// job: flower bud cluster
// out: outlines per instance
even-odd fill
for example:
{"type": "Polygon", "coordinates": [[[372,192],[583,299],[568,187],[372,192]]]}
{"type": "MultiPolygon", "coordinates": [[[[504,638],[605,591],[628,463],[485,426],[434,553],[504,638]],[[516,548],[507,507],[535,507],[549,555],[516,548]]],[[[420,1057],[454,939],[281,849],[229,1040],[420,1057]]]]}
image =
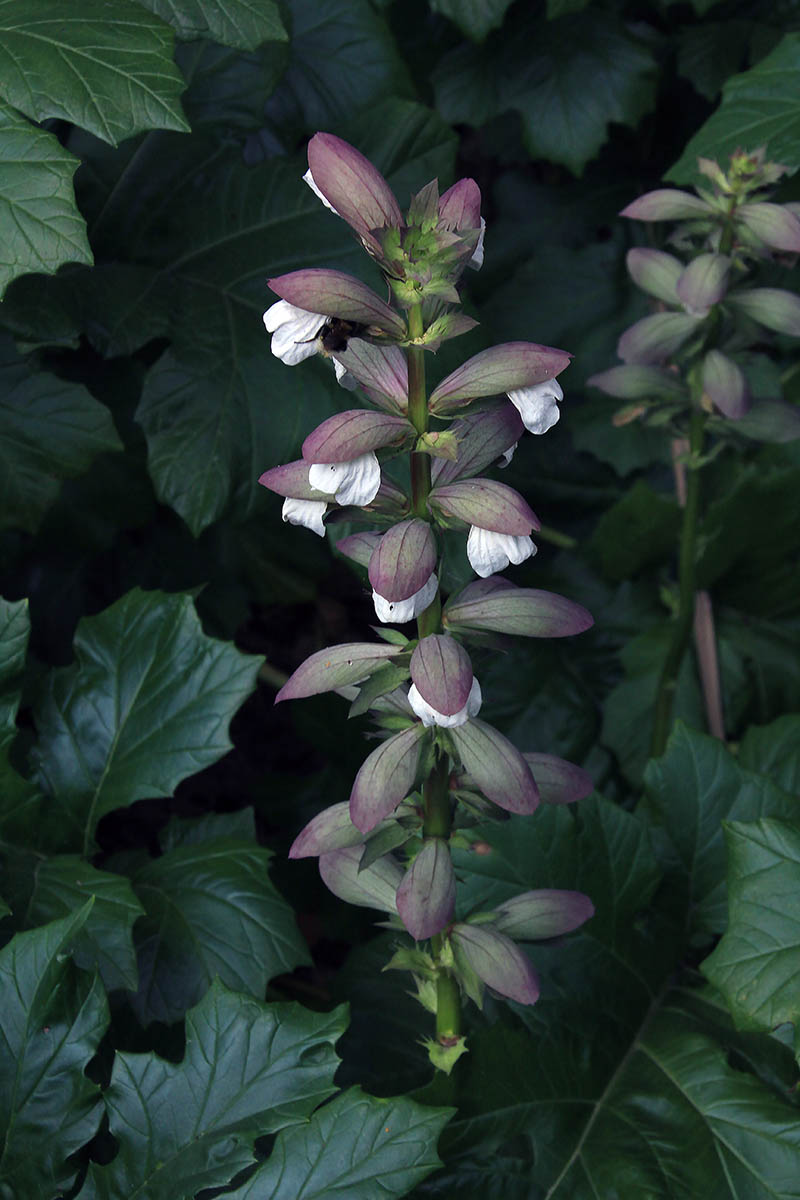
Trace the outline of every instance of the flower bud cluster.
{"type": "Polygon", "coordinates": [[[588,381],[610,395],[638,402],[618,415],[620,422],[640,416],[660,422],[685,410],[693,393],[703,408],[735,422],[747,414],[752,400],[742,364],[748,347],[774,333],[800,337],[800,296],[780,288],[751,286],[749,277],[763,262],[793,263],[800,252],[800,205],[771,203],[763,197],[784,173],[785,167],[766,161],[763,148],[751,153],[735,151],[726,174],[716,162],[700,158],[697,166],[712,186],[697,186],[696,195],[673,189],[660,189],[643,195],[624,209],[620,215],[639,222],[676,222],[668,242],[683,256],[653,248],[634,247],[626,255],[630,278],[655,302],[656,311],[628,328],[619,339],[618,354],[626,365],[597,374],[588,381]],[[682,368],[683,379],[675,373],[674,366],[682,368]]]}
{"type": "Polygon", "coordinates": [[[323,534],[336,513],[366,527],[337,541],[339,551],[365,569],[377,617],[384,626],[418,621],[415,637],[389,628],[378,643],[351,643],[320,650],[301,664],[278,694],[278,702],[335,690],[353,700],[353,713],[369,712],[383,736],[356,774],[349,801],[321,812],[299,833],[291,857],[318,856],[322,877],[332,892],[351,902],[383,910],[427,948],[399,951],[391,965],[414,971],[423,1001],[435,1009],[440,1040],[453,1022],[452,989],[481,1002],[483,986],[523,1003],[534,1003],[539,989],[531,962],[517,944],[570,931],[592,916],[592,902],[576,892],[526,892],[496,909],[455,923],[456,879],[450,849],[469,842],[469,825],[495,811],[530,815],[540,802],[573,803],[592,789],[585,771],[547,755],[524,755],[498,731],[478,718],[483,696],[464,642],[500,633],[534,637],[568,637],[589,628],[592,618],[580,605],[553,593],[517,586],[496,573],[533,556],[538,519],[521,494],[484,473],[494,465],[505,465],[525,430],[541,436],[558,421],[563,393],[556,377],[569,365],[569,353],[535,343],[511,342],[476,354],[426,392],[425,356],[475,323],[458,311],[462,271],[482,266],[485,227],[477,184],[464,178],[440,196],[435,180],[415,195],[405,216],[383,176],[356,149],[333,135],[318,133],[309,144],[306,182],[331,212],[346,223],[383,273],[391,304],[354,278],[330,269],[302,269],[269,281],[278,299],[263,316],[274,354],[291,367],[316,354],[332,360],[338,382],[353,392],[364,406],[337,413],[306,436],[300,460],[266,470],[259,482],[284,498],[283,519],[323,534]],[[442,603],[440,573],[442,531],[461,530],[465,553],[478,578],[442,603]],[[394,480],[389,463],[403,453],[409,457],[410,489],[394,480]]]}

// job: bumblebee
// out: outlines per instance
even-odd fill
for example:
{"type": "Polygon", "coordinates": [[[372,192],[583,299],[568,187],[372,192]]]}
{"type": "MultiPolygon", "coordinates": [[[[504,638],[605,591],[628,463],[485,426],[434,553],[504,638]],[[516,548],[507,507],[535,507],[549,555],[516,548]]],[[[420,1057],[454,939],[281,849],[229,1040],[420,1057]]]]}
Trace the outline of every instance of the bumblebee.
{"type": "Polygon", "coordinates": [[[317,336],[320,344],[321,352],[326,356],[346,351],[349,338],[361,336],[367,329],[367,325],[337,318],[330,318],[321,329],[317,336]]]}

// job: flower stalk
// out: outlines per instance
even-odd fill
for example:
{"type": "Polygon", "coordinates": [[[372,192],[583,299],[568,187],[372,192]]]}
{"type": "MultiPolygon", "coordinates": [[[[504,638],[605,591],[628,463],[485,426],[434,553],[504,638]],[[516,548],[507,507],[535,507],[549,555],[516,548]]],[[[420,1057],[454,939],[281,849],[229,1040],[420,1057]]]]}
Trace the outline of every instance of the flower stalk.
{"type": "MultiPolygon", "coordinates": [[[[700,158],[697,166],[706,179],[695,195],[672,189],[657,189],[626,206],[621,215],[640,222],[677,222],[668,241],[683,257],[653,248],[635,247],[628,252],[627,267],[636,285],[658,301],[658,311],[636,322],[619,337],[618,354],[625,364],[593,376],[588,383],[629,403],[614,418],[619,425],[635,420],[663,429],[672,440],[689,440],[685,498],[678,551],[678,608],[655,696],[651,754],[663,754],[671,727],[677,682],[695,623],[698,656],[710,730],[723,737],[720,684],[710,595],[696,596],[698,532],[702,519],[700,473],[706,461],[706,436],[714,435],[713,455],[737,444],[737,425],[761,399],[752,390],[748,353],[776,333],[800,338],[800,298],[775,287],[751,287],[763,262],[782,263],[800,253],[800,218],[796,206],[774,204],[765,198],[787,168],[767,161],[763,148],[753,152],[735,151],[725,172],[716,162],[700,158]]],[[[794,436],[795,411],[770,398],[772,435],[777,441],[794,436]]]]}
{"type": "Polygon", "coordinates": [[[697,402],[691,412],[689,431],[689,453],[686,465],[686,495],[680,536],[678,569],[679,595],[678,613],[671,640],[658,683],[654,713],[651,756],[658,757],[664,753],[671,728],[674,699],[681,667],[691,639],[695,609],[697,539],[700,510],[700,480],[705,427],[705,415],[697,402]]]}
{"type": "Polygon", "coordinates": [[[568,932],[593,915],[590,899],[573,892],[521,893],[513,911],[478,912],[456,922],[457,877],[452,853],[471,844],[478,814],[490,819],[494,807],[527,818],[543,800],[572,803],[591,791],[592,782],[581,769],[544,753],[527,758],[499,732],[477,718],[483,695],[465,644],[494,632],[540,637],[572,636],[592,625],[586,609],[552,593],[517,587],[496,572],[533,556],[538,519],[520,494],[482,472],[507,462],[525,430],[541,436],[559,419],[563,392],[555,377],[569,364],[569,353],[533,343],[508,343],[477,354],[427,392],[425,356],[475,323],[459,311],[461,274],[482,264],[484,230],[478,186],[462,179],[440,197],[435,180],[413,197],[405,218],[386,181],[356,149],[330,134],[316,134],[309,146],[308,184],[336,216],[344,219],[384,274],[393,303],[388,305],[356,279],[318,268],[290,273],[270,282],[281,299],[264,314],[274,353],[292,367],[318,352],[332,358],[337,380],[366,405],[329,418],[303,442],[303,459],[266,470],[260,482],[284,497],[284,519],[326,535],[325,521],[337,506],[368,527],[340,540],[337,548],[367,571],[378,619],[383,625],[416,622],[416,637],[388,629],[380,643],[351,643],[319,650],[298,667],[277,695],[278,702],[336,690],[350,695],[354,713],[369,712],[382,738],[356,774],[349,802],[320,812],[297,836],[290,857],[317,856],[324,883],[340,898],[387,912],[393,929],[412,935],[413,944],[400,943],[388,967],[413,973],[422,1005],[435,1015],[435,1038],[426,1042],[433,1065],[449,1072],[467,1045],[460,1029],[463,998],[481,1004],[485,989],[524,1004],[535,1003],[540,987],[531,959],[517,944],[568,932]],[[442,535],[460,530],[466,556],[480,578],[442,601],[442,535]],[[399,451],[409,454],[410,488],[390,473],[399,451]],[[394,849],[373,854],[375,838],[394,849]],[[431,415],[448,428],[431,431],[431,415]]]}

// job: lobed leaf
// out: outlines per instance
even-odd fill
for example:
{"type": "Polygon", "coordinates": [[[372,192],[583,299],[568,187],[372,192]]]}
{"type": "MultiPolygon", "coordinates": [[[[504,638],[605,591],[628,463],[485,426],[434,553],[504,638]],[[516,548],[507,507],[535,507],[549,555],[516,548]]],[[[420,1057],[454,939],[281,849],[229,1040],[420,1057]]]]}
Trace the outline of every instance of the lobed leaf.
{"type": "Polygon", "coordinates": [[[200,1004],[186,1016],[186,1049],[182,1061],[174,1064],[153,1054],[116,1053],[110,1086],[104,1094],[110,1129],[120,1147],[115,1158],[104,1166],[92,1162],[80,1200],[127,1200],[144,1195],[150,1200],[171,1200],[230,1182],[242,1168],[255,1162],[254,1145],[256,1138],[306,1121],[316,1105],[332,1094],[337,1059],[332,1047],[347,1025],[344,1009],[320,1015],[292,1004],[267,1004],[232,992],[217,980],[200,1004]]]}
{"type": "Polygon", "coordinates": [[[178,98],[186,85],[172,58],[173,34],[169,27],[131,0],[114,0],[113,8],[101,0],[82,0],[80,11],[66,14],[60,0],[38,0],[33,8],[24,0],[0,0],[0,96],[37,122],[56,117],[77,124],[112,145],[143,130],[156,128],[189,131],[178,98]]]}
{"type": "Polygon", "coordinates": [[[32,272],[54,273],[65,263],[92,263],[93,257],[87,240],[85,223],[75,204],[72,177],[80,161],[62,147],[54,135],[33,125],[13,109],[0,102],[0,222],[4,235],[0,244],[0,297],[14,278],[32,272]]]}
{"type": "Polygon", "coordinates": [[[4,872],[3,894],[10,903],[16,928],[33,928],[81,911],[89,899],[92,904],[85,922],[75,936],[71,948],[72,957],[78,966],[91,973],[98,972],[107,991],[119,988],[137,989],[137,966],[132,934],[133,924],[144,912],[127,878],[121,875],[99,870],[77,855],[55,855],[48,857],[7,843],[2,849],[4,872]]]}
{"type": "Polygon", "coordinates": [[[202,631],[191,597],[133,590],[97,616],[82,618],[74,642],[77,664],[49,672],[34,713],[39,735],[34,754],[37,781],[51,795],[54,819],[58,821],[60,849],[76,848],[86,854],[93,845],[96,824],[105,813],[145,797],[170,795],[180,781],[221,757],[231,746],[227,728],[236,709],[252,691],[260,659],[240,653],[233,645],[208,638],[202,631]]]}
{"type": "Polygon", "coordinates": [[[309,961],[306,945],[298,931],[291,906],[276,891],[268,876],[269,851],[242,837],[225,836],[175,848],[146,864],[132,876],[133,888],[146,913],[135,929],[139,968],[139,988],[131,1003],[143,1025],[155,1020],[171,1023],[178,1020],[201,998],[216,976],[231,989],[261,998],[270,979],[309,961]]]}
{"type": "Polygon", "coordinates": [[[265,41],[287,41],[288,36],[281,20],[278,4],[271,0],[138,0],[136,1],[173,26],[178,37],[191,41],[202,38],[208,38],[224,45],[244,50],[254,50],[265,41]]]}
{"type": "Polygon", "coordinates": [[[101,404],[80,384],[68,382],[48,373],[32,371],[27,362],[19,357],[9,339],[0,339],[0,526],[35,532],[47,509],[56,499],[63,479],[75,476],[84,471],[96,455],[121,448],[109,410],[101,404]]]}
{"type": "Polygon", "coordinates": [[[85,1068],[96,1053],[109,1021],[104,989],[97,978],[75,973],[69,957],[69,948],[89,916],[90,902],[69,916],[29,932],[17,934],[0,953],[0,988],[4,997],[0,1012],[0,1088],[6,1100],[0,1111],[0,1188],[15,1196],[49,1196],[71,1187],[77,1166],[68,1164],[67,1157],[91,1139],[97,1130],[102,1112],[101,1092],[85,1075],[85,1068]]]}
{"type": "Polygon", "coordinates": [[[785,1022],[800,1022],[800,834],[795,824],[773,819],[764,819],[750,823],[738,821],[726,825],[725,836],[728,850],[729,926],[715,950],[702,965],[703,974],[724,994],[738,1028],[745,1029],[770,1029],[785,1022]]]}
{"type": "Polygon", "coordinates": [[[366,1095],[358,1088],[351,1088],[315,1114],[308,1125],[280,1134],[268,1162],[246,1183],[229,1194],[231,1200],[298,1200],[371,1200],[378,1195],[388,1198],[403,1196],[441,1164],[434,1144],[453,1110],[424,1106],[404,1097],[385,1100],[366,1095]]]}
{"type": "Polygon", "coordinates": [[[665,178],[681,183],[694,182],[698,177],[697,156],[723,161],[740,146],[748,149],[764,146],[768,159],[787,165],[791,170],[800,167],[800,100],[794,85],[800,60],[800,33],[786,33],[775,49],[750,70],[731,78],[724,84],[722,101],[717,109],[686,145],[680,158],[670,169],[665,178]]]}

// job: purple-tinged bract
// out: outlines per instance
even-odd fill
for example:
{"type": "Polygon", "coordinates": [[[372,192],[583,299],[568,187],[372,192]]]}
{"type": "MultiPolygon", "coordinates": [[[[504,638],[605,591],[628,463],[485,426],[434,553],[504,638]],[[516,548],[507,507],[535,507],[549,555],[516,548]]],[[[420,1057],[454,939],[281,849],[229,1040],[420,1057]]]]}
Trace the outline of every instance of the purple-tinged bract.
{"type": "Polygon", "coordinates": [[[433,413],[445,413],[457,408],[471,399],[498,394],[535,385],[555,377],[569,365],[571,354],[561,350],[528,342],[513,342],[489,348],[468,360],[443,380],[431,393],[430,408],[433,413]]]}
{"type": "Polygon", "coordinates": [[[396,913],[396,892],[403,876],[403,871],[399,863],[390,856],[384,856],[360,871],[360,864],[363,853],[362,847],[356,846],[333,851],[319,857],[319,869],[321,877],[331,892],[342,900],[360,906],[375,908],[391,913],[396,913]]]}
{"type": "Polygon", "coordinates": [[[521,1004],[534,1004],[539,996],[539,982],[535,970],[524,952],[518,948],[510,938],[489,925],[456,924],[452,929],[451,938],[457,959],[462,955],[470,969],[488,986],[494,991],[521,1004]]]}
{"type": "Polygon", "coordinates": [[[502,734],[487,723],[474,719],[448,732],[464,769],[487,799],[509,812],[521,814],[531,814],[539,804],[538,789],[530,768],[522,754],[502,734]]]}
{"type": "Polygon", "coordinates": [[[412,518],[394,526],[385,533],[375,549],[369,561],[369,580],[376,592],[388,601],[399,601],[409,598],[420,590],[435,570],[437,562],[436,544],[430,525],[419,518],[412,518]]]}
{"type": "Polygon", "coordinates": [[[383,741],[367,758],[359,770],[351,792],[349,808],[352,823],[364,833],[369,832],[395,809],[412,789],[415,781],[424,731],[420,725],[415,725],[383,741]]]}
{"type": "Polygon", "coordinates": [[[397,336],[404,336],[405,323],[397,313],[361,281],[340,271],[320,268],[308,268],[270,279],[269,286],[280,297],[300,309],[347,321],[374,326],[397,336]]]}
{"type": "Polygon", "coordinates": [[[559,637],[572,636],[585,631],[593,625],[592,617],[586,609],[569,599],[547,591],[510,586],[488,593],[475,583],[471,583],[447,604],[443,619],[448,628],[459,630],[477,629],[531,637],[559,637]]]}
{"type": "Polygon", "coordinates": [[[356,409],[332,415],[306,437],[302,449],[303,457],[306,463],[338,463],[353,460],[368,452],[393,444],[398,444],[414,435],[413,428],[403,417],[361,409],[356,409]]]}
{"type": "Polygon", "coordinates": [[[594,906],[588,896],[578,891],[540,889],[519,894],[499,905],[495,911],[495,918],[492,923],[495,928],[516,940],[527,941],[557,937],[576,929],[594,915],[594,906]]]}
{"type": "Polygon", "coordinates": [[[412,655],[411,662],[411,679],[425,702],[442,715],[451,716],[461,711],[466,705],[473,682],[473,673],[469,655],[459,643],[447,635],[433,634],[420,640],[412,655]]]}
{"type": "Polygon", "coordinates": [[[408,932],[418,941],[431,937],[443,930],[452,922],[455,908],[456,885],[451,856],[447,842],[439,838],[428,838],[401,882],[396,895],[397,910],[408,932]]]}
{"type": "Polygon", "coordinates": [[[549,754],[526,752],[523,756],[532,772],[538,788],[541,802],[551,804],[564,804],[573,803],[586,797],[593,791],[594,783],[590,774],[582,768],[561,758],[549,754]]]}
{"type": "Polygon", "coordinates": [[[397,647],[383,643],[346,643],[324,649],[311,655],[299,666],[277,694],[275,702],[308,697],[362,681],[367,678],[392,656],[398,653],[397,647]]]}
{"type": "Polygon", "coordinates": [[[429,506],[432,511],[477,527],[516,536],[525,536],[540,528],[540,522],[521,495],[509,486],[498,481],[485,478],[465,479],[434,488],[429,497],[429,506]]]}

